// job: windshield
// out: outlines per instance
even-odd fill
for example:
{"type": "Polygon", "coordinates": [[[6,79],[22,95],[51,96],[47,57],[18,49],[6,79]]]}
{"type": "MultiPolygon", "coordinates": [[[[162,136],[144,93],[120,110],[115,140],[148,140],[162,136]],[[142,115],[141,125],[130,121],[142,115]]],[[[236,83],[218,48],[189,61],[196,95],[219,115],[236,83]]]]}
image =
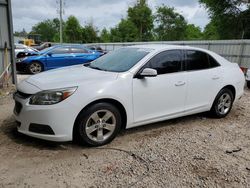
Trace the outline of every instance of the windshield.
{"type": "Polygon", "coordinates": [[[122,48],[117,50],[116,50],[105,55],[92,62],[89,67],[91,68],[113,72],[123,72],[127,71],[131,68],[137,63],[144,57],[152,51],[152,49],[136,48],[122,48]]]}

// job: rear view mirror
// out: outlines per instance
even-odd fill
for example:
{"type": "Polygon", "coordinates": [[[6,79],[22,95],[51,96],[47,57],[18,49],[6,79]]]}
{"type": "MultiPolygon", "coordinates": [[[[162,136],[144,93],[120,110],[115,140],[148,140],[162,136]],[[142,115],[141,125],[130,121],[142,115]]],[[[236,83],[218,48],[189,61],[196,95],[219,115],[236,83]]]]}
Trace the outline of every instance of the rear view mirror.
{"type": "Polygon", "coordinates": [[[138,75],[141,77],[156,77],[157,75],[157,71],[154,69],[150,68],[147,68],[143,69],[141,73],[138,75]]]}

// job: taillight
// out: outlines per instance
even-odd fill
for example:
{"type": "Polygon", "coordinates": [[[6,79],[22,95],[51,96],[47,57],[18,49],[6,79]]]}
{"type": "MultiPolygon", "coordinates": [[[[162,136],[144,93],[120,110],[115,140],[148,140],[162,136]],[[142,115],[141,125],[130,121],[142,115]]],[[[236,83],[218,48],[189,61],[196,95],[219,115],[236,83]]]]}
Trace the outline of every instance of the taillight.
{"type": "Polygon", "coordinates": [[[243,67],[240,67],[240,68],[245,75],[248,69],[243,67]]]}

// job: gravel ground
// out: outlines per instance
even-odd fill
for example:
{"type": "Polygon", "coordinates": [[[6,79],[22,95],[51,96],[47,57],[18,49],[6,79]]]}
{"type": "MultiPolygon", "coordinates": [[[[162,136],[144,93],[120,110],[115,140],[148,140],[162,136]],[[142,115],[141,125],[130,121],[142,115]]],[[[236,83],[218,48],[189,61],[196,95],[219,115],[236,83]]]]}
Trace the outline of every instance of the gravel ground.
{"type": "Polygon", "coordinates": [[[13,102],[10,96],[0,98],[0,187],[121,187],[250,187],[250,90],[246,90],[244,96],[240,101],[236,102],[229,116],[223,119],[215,119],[207,118],[204,114],[200,114],[149,125],[124,131],[110,144],[99,148],[89,148],[80,146],[70,143],[55,143],[47,142],[28,137],[17,133],[12,115],[13,102]]]}

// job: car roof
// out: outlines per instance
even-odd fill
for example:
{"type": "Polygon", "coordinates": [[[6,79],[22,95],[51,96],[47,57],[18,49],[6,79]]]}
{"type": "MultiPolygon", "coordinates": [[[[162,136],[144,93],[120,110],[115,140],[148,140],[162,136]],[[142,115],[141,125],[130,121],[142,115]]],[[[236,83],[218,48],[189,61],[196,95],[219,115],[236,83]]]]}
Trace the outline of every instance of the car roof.
{"type": "Polygon", "coordinates": [[[131,48],[143,48],[157,50],[157,51],[160,50],[158,51],[164,50],[179,49],[188,49],[199,50],[208,52],[209,51],[201,48],[200,48],[188,46],[181,45],[177,45],[161,44],[147,44],[145,45],[140,45],[128,46],[131,48]]]}
{"type": "Polygon", "coordinates": [[[53,48],[64,47],[81,47],[85,48],[87,47],[81,44],[64,44],[66,45],[63,44],[61,45],[56,45],[52,46],[53,48]]]}

